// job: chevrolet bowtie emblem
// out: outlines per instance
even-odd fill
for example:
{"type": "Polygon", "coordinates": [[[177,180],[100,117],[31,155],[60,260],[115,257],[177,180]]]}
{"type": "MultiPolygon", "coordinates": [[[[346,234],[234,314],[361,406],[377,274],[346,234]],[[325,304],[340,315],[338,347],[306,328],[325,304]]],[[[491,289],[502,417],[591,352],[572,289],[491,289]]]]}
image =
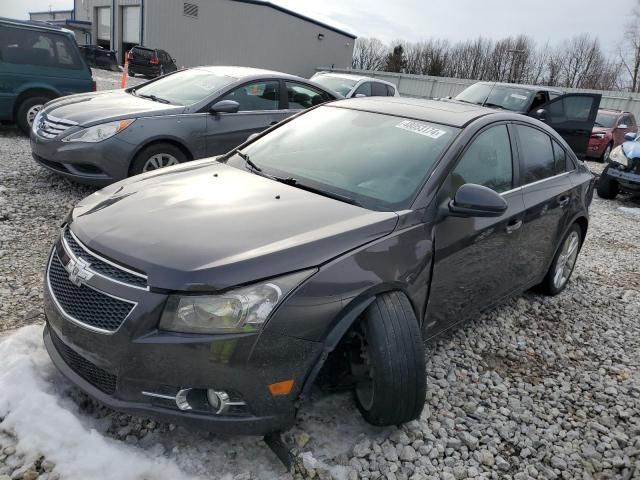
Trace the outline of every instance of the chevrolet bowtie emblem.
{"type": "Polygon", "coordinates": [[[89,263],[82,259],[78,258],[79,259],[70,259],[69,263],[65,267],[65,268],[69,274],[69,280],[75,285],[79,287],[86,282],[92,278],[93,274],[89,269],[90,263],[89,263]]]}

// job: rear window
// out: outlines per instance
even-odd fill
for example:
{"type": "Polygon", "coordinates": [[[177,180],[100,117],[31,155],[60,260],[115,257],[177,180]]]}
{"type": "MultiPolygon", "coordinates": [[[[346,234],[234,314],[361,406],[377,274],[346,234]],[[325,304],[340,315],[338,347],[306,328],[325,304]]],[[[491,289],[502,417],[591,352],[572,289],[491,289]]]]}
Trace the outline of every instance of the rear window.
{"type": "Polygon", "coordinates": [[[518,112],[527,110],[530,103],[531,103],[532,91],[516,87],[494,84],[477,83],[462,91],[454,100],[490,107],[509,110],[518,112]]]}
{"type": "Polygon", "coordinates": [[[85,68],[84,64],[80,57],[79,52],[74,40],[65,35],[20,28],[4,27],[0,30],[0,61],[7,64],[28,65],[79,70],[85,68]]]}
{"type": "Polygon", "coordinates": [[[154,57],[156,53],[152,50],[141,48],[134,47],[131,51],[134,59],[141,59],[148,60],[154,57]]]}
{"type": "Polygon", "coordinates": [[[317,75],[313,77],[312,76],[312,80],[317,83],[344,96],[346,96],[353,88],[356,85],[357,81],[353,79],[341,77],[324,75],[317,75]]]}

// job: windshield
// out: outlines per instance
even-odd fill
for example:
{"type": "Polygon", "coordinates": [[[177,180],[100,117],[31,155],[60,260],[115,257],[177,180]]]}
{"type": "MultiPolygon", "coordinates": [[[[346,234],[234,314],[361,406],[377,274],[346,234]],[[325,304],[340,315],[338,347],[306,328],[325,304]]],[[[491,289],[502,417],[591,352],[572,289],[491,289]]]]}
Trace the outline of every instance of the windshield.
{"type": "MultiPolygon", "coordinates": [[[[366,208],[377,210],[392,211],[408,208],[443,151],[460,130],[447,126],[381,114],[336,107],[323,106],[308,112],[276,129],[243,149],[253,163],[265,173],[283,178],[294,179],[299,184],[306,185],[325,192],[350,199],[366,208]]],[[[245,169],[245,162],[238,156],[233,156],[228,163],[245,169]]]]}
{"type": "Polygon", "coordinates": [[[609,128],[613,128],[617,117],[615,115],[611,115],[603,113],[598,113],[596,118],[595,125],[597,127],[609,128]]]}
{"type": "Polygon", "coordinates": [[[455,97],[455,100],[497,108],[501,108],[514,111],[526,111],[530,103],[533,92],[516,87],[493,84],[476,83],[463,91],[455,97]]]}
{"type": "Polygon", "coordinates": [[[350,92],[355,85],[356,85],[357,81],[352,79],[340,77],[324,75],[317,75],[312,78],[312,82],[313,81],[342,95],[345,96],[350,92]]]}
{"type": "Polygon", "coordinates": [[[174,73],[151,83],[133,90],[133,94],[140,96],[153,96],[177,105],[191,105],[199,102],[205,99],[213,93],[236,80],[237,78],[213,73],[204,70],[196,69],[191,69],[174,73]]]}

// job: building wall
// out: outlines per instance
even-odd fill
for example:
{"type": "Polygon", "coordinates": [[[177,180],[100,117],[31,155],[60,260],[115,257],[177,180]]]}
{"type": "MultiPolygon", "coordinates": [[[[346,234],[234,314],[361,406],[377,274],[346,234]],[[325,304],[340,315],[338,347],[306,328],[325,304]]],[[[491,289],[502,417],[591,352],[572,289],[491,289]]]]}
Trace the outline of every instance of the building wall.
{"type": "Polygon", "coordinates": [[[351,63],[354,40],[347,36],[266,6],[223,0],[186,0],[199,7],[198,18],[183,16],[183,0],[148,0],[145,4],[145,44],[167,50],[175,59],[178,66],[215,65],[233,65],[257,67],[278,70],[307,77],[312,75],[316,67],[333,65],[337,68],[347,68],[351,63]],[[322,40],[317,39],[319,34],[325,35],[322,40]]]}
{"type": "MultiPolygon", "coordinates": [[[[183,16],[184,0],[144,0],[143,23],[143,45],[164,49],[174,57],[178,66],[217,65],[239,65],[273,69],[307,77],[312,75],[317,67],[347,68],[351,63],[354,39],[331,30],[266,6],[223,0],[186,0],[198,6],[198,18],[183,16]],[[322,40],[317,39],[319,34],[325,35],[322,40]]],[[[119,5],[140,5],[140,0],[75,0],[76,19],[93,21],[93,37],[95,41],[97,28],[94,17],[96,7],[111,7],[115,1],[117,11],[111,48],[119,50],[121,45],[116,45],[121,37],[118,24],[121,20],[119,5]]]]}

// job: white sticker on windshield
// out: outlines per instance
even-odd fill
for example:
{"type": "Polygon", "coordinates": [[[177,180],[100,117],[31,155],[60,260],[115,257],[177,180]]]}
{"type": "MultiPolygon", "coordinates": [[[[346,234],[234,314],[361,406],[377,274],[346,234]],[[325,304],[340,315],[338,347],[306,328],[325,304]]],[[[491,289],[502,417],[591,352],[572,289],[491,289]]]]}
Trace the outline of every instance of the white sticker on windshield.
{"type": "Polygon", "coordinates": [[[526,100],[527,98],[527,96],[519,94],[513,93],[510,96],[514,98],[522,100],[526,100]]]}
{"type": "Polygon", "coordinates": [[[400,122],[396,127],[435,139],[437,139],[447,133],[446,131],[442,130],[426,124],[420,122],[409,120],[405,120],[400,122]]]}

